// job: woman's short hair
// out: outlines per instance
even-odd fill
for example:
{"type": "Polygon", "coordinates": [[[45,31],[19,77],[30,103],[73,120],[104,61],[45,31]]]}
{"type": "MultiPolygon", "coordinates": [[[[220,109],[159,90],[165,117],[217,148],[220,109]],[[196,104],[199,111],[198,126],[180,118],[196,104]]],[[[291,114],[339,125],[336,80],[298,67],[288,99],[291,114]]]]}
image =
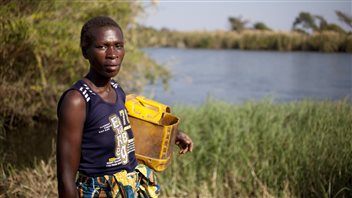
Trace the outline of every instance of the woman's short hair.
{"type": "Polygon", "coordinates": [[[121,28],[114,20],[109,17],[105,16],[96,16],[87,21],[83,26],[81,30],[80,42],[80,46],[82,50],[83,53],[85,53],[85,51],[90,44],[91,44],[92,40],[94,37],[94,35],[92,35],[92,30],[102,27],[115,27],[119,29],[121,32],[123,37],[123,33],[121,28]]]}

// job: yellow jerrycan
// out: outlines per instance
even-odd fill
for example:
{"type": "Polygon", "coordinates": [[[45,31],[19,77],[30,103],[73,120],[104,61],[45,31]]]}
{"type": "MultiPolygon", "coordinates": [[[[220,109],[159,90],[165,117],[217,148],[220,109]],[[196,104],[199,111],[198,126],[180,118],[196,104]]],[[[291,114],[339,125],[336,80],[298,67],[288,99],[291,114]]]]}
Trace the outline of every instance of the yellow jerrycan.
{"type": "Polygon", "coordinates": [[[166,105],[144,97],[145,96],[138,96],[131,94],[126,96],[126,108],[128,112],[129,120],[133,131],[135,142],[135,151],[137,160],[141,163],[145,164],[156,171],[160,172],[165,170],[172,160],[172,155],[179,123],[180,122],[179,118],[171,114],[170,107],[166,105]]]}

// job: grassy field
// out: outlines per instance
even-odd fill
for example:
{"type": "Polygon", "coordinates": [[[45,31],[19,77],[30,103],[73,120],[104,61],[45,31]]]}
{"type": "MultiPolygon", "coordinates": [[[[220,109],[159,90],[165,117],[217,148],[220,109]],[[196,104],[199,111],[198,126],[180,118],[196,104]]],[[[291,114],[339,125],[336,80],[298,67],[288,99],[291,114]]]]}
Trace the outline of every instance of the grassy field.
{"type": "MultiPolygon", "coordinates": [[[[249,102],[238,105],[229,104],[216,101],[209,101],[199,107],[174,107],[175,113],[182,118],[181,127],[191,136],[195,143],[195,147],[193,152],[184,156],[179,156],[175,153],[172,165],[165,172],[157,174],[162,186],[162,197],[352,197],[352,105],[349,101],[328,102],[319,102],[307,101],[273,104],[269,101],[255,102],[249,102]]],[[[47,161],[37,162],[34,168],[30,168],[19,170],[6,166],[1,167],[3,172],[0,177],[0,197],[53,197],[57,194],[56,189],[55,160],[54,156],[47,161]]]]}

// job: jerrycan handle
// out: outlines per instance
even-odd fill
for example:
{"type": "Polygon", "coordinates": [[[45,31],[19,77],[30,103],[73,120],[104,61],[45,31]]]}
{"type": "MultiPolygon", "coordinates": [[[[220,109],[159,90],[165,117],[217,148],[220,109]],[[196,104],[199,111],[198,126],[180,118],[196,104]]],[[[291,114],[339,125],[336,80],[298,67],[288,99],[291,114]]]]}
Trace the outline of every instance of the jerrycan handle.
{"type": "Polygon", "coordinates": [[[170,113],[170,107],[166,105],[150,99],[148,99],[143,96],[136,96],[132,94],[126,96],[126,100],[125,105],[129,116],[135,117],[145,121],[161,125],[163,124],[163,119],[164,115],[170,113]]]}
{"type": "Polygon", "coordinates": [[[148,106],[156,108],[158,112],[163,112],[170,113],[170,107],[161,103],[157,102],[153,100],[148,99],[142,96],[136,96],[136,99],[140,101],[144,106],[148,106]]]}

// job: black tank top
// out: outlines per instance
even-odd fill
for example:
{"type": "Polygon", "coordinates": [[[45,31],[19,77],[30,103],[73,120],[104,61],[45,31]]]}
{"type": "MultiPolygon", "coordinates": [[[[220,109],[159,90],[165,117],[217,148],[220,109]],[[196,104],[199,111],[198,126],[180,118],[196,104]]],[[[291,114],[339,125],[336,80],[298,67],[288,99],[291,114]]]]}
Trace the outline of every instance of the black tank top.
{"type": "Polygon", "coordinates": [[[129,172],[133,171],[137,164],[135,156],[135,150],[134,139],[125,105],[125,94],[121,87],[116,82],[112,80],[111,85],[114,89],[116,93],[116,101],[114,104],[105,102],[98,94],[96,94],[82,79],[73,85],[69,90],[75,89],[79,91],[86,100],[86,119],[84,125],[81,147],[81,155],[79,167],[79,172],[88,176],[94,176],[111,175],[121,170],[125,170],[129,172]]]}

